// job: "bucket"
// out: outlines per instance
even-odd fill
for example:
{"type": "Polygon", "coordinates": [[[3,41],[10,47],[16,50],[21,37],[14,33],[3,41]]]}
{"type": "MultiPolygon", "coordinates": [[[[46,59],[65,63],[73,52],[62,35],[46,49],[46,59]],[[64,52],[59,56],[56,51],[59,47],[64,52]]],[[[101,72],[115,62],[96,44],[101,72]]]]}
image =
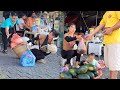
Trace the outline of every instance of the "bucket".
{"type": "Polygon", "coordinates": [[[26,52],[28,50],[26,45],[18,45],[14,48],[13,49],[13,50],[18,57],[20,58],[22,54],[26,52]]]}

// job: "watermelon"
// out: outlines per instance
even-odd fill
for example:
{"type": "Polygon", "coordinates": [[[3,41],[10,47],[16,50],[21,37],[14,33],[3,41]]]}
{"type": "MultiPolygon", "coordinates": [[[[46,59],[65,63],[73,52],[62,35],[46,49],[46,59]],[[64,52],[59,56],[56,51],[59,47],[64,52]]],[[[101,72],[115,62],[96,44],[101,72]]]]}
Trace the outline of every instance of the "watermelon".
{"type": "Polygon", "coordinates": [[[85,73],[89,75],[92,80],[95,76],[93,72],[87,71],[89,72],[85,73]]]}
{"type": "Polygon", "coordinates": [[[95,77],[98,76],[99,73],[97,72],[99,71],[95,71],[93,72],[95,77]]]}
{"type": "Polygon", "coordinates": [[[87,72],[88,71],[88,67],[84,65],[85,66],[81,66],[78,70],[78,74],[82,74],[87,72]]]}
{"type": "Polygon", "coordinates": [[[61,79],[72,79],[72,75],[68,72],[61,72],[63,73],[59,73],[61,74],[59,75],[61,79]]]}
{"type": "Polygon", "coordinates": [[[84,65],[88,67],[88,71],[96,71],[96,67],[94,65],[90,64],[88,64],[84,65]]]}
{"type": "Polygon", "coordinates": [[[75,68],[71,69],[69,69],[69,73],[73,76],[71,77],[76,77],[77,75],[77,69],[75,68]]]}
{"type": "Polygon", "coordinates": [[[80,61],[79,65],[82,66],[83,66],[85,61],[80,61]]]}
{"type": "Polygon", "coordinates": [[[90,76],[87,74],[79,74],[77,78],[78,79],[90,79],[90,76]]]}

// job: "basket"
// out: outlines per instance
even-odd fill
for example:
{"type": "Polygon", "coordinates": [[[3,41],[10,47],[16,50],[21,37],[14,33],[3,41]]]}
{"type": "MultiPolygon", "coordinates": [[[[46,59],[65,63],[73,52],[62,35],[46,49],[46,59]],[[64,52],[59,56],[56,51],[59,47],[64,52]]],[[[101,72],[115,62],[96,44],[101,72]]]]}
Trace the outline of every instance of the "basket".
{"type": "Polygon", "coordinates": [[[26,52],[28,49],[26,45],[18,45],[14,48],[13,49],[13,50],[18,57],[20,58],[22,54],[26,52]]]}

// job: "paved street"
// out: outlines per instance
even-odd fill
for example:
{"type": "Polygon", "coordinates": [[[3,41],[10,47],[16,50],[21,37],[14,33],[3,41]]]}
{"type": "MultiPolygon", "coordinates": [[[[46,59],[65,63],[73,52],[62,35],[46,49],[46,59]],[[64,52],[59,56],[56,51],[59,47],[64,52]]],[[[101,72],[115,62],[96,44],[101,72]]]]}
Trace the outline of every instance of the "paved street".
{"type": "Polygon", "coordinates": [[[23,67],[19,64],[19,60],[11,49],[8,49],[9,53],[10,54],[4,54],[0,52],[0,76],[1,76],[0,78],[13,79],[57,79],[59,75],[59,70],[60,68],[59,63],[59,59],[61,57],[56,54],[54,55],[50,55],[45,58],[46,61],[48,61],[44,64],[43,64],[35,63],[37,64],[33,67],[23,67]]]}
{"type": "MultiPolygon", "coordinates": [[[[8,79],[57,79],[59,78],[60,64],[59,66],[60,57],[60,53],[59,53],[60,51],[58,50],[58,53],[54,55],[50,55],[45,58],[46,62],[47,61],[45,64],[41,64],[35,63],[37,64],[33,67],[22,67],[19,63],[19,59],[17,59],[17,57],[11,49],[8,49],[9,53],[10,54],[4,54],[0,52],[0,79],[5,79],[3,78],[8,79]]],[[[102,70],[104,71],[103,72],[104,74],[102,78],[108,78],[109,74],[108,69],[106,68],[102,70]]],[[[84,56],[80,59],[85,60],[83,59],[87,57],[84,56]]]]}

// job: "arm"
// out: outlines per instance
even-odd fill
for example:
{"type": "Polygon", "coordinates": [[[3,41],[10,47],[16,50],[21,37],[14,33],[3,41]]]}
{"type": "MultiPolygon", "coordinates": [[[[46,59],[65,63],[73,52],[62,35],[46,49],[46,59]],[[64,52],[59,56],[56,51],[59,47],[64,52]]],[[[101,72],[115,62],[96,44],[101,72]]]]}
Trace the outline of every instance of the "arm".
{"type": "Polygon", "coordinates": [[[95,28],[95,30],[86,36],[85,37],[86,40],[91,40],[92,36],[93,36],[102,29],[103,29],[105,25],[104,24],[100,24],[99,26],[95,28]]]}
{"type": "Polygon", "coordinates": [[[20,31],[22,29],[19,23],[18,26],[20,31]]]}
{"type": "Polygon", "coordinates": [[[102,70],[100,68],[98,71],[98,76],[96,77],[93,78],[95,79],[100,79],[100,78],[103,74],[102,70]]]}
{"type": "Polygon", "coordinates": [[[116,30],[120,28],[120,20],[112,27],[111,28],[112,31],[116,30]]]}
{"type": "Polygon", "coordinates": [[[66,36],[65,39],[68,43],[69,42],[77,40],[77,38],[75,37],[66,36]]]}
{"type": "Polygon", "coordinates": [[[10,22],[6,20],[5,21],[5,32],[7,36],[7,39],[10,35],[9,32],[10,22]]]}
{"type": "Polygon", "coordinates": [[[17,19],[16,24],[18,26],[19,30],[22,29],[20,25],[20,19],[17,19]]]}
{"type": "Polygon", "coordinates": [[[98,76],[94,77],[94,79],[100,79],[103,74],[100,64],[99,64],[97,60],[95,65],[98,72],[98,76]]]}
{"type": "Polygon", "coordinates": [[[96,34],[98,32],[103,29],[105,25],[104,24],[100,24],[99,26],[95,28],[95,29],[91,34],[92,36],[96,34]]]}
{"type": "Polygon", "coordinates": [[[6,27],[5,30],[7,37],[8,39],[9,35],[9,27],[6,27]]]}
{"type": "Polygon", "coordinates": [[[117,17],[115,17],[119,19],[119,21],[112,27],[108,28],[104,30],[104,34],[113,34],[111,33],[115,30],[118,30],[120,27],[120,11],[115,11],[115,13],[117,17]]]}
{"type": "Polygon", "coordinates": [[[69,42],[74,41],[78,41],[82,40],[82,36],[81,38],[82,35],[74,35],[74,37],[68,36],[67,35],[67,34],[64,35],[66,41],[69,42]]]}

